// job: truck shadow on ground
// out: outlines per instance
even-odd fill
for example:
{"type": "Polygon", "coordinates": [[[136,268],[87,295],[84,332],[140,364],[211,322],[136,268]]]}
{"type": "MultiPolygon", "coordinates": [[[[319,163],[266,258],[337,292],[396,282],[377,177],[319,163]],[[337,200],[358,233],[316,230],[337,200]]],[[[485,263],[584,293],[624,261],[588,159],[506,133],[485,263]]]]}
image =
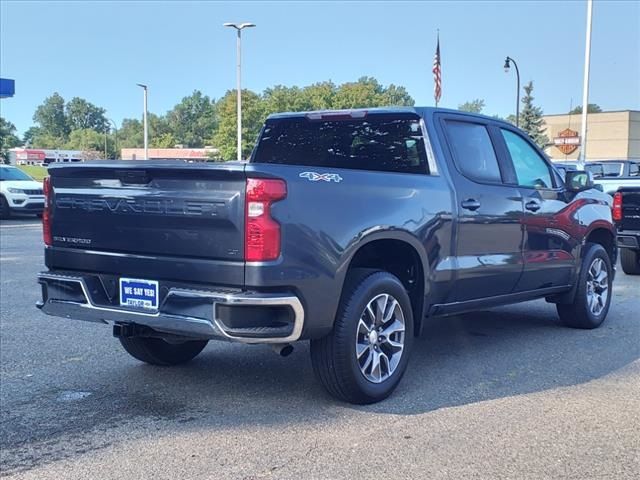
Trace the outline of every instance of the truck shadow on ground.
{"type": "MultiPolygon", "coordinates": [[[[102,432],[125,426],[133,433],[143,418],[158,423],[158,429],[220,429],[251,426],[323,425],[354,411],[362,413],[412,415],[489,400],[585,383],[616,371],[640,357],[640,327],[618,306],[614,307],[607,322],[599,329],[587,331],[568,329],[558,323],[554,307],[541,301],[451,317],[429,320],[422,337],[416,340],[408,371],[395,394],[383,402],[367,406],[354,406],[336,401],[327,395],[313,375],[307,344],[299,344],[291,357],[281,358],[264,346],[248,346],[213,342],[190,364],[172,368],[151,367],[130,359],[115,343],[108,347],[110,352],[93,352],[92,356],[108,355],[112,362],[78,376],[73,382],[57,382],[54,390],[41,392],[23,404],[17,404],[3,414],[3,446],[14,451],[4,462],[7,469],[23,468],[65,457],[69,452],[105,447],[83,440],[87,431],[102,432]],[[46,412],[32,407],[44,401],[47,405],[46,412]],[[68,439],[58,447],[62,435],[68,439]],[[69,440],[74,446],[61,447],[69,440]]],[[[623,310],[631,312],[631,303],[623,310]]]]}
{"type": "Polygon", "coordinates": [[[160,369],[139,365],[131,366],[122,376],[133,391],[141,380],[155,392],[166,391],[165,387],[179,383],[177,403],[189,399],[184,407],[194,415],[215,418],[215,422],[234,425],[244,423],[273,423],[318,420],[333,413],[338,406],[379,413],[417,414],[471,403],[584,383],[614,372],[640,357],[640,331],[635,324],[612,311],[611,318],[599,329],[587,331],[565,328],[559,324],[553,307],[542,301],[458,316],[430,320],[421,338],[416,339],[409,369],[396,393],[385,401],[374,405],[354,407],[332,400],[314,378],[310,363],[307,344],[298,345],[293,355],[282,359],[263,346],[212,345],[193,363],[174,369],[160,369]]]}

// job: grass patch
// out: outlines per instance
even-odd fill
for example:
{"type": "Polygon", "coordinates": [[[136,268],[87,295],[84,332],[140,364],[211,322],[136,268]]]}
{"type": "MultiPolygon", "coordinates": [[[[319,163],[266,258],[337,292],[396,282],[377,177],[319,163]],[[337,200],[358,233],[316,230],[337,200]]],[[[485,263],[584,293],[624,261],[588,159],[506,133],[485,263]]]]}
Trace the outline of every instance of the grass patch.
{"type": "Polygon", "coordinates": [[[38,181],[42,181],[48,174],[47,168],[42,166],[32,165],[18,165],[19,170],[20,169],[38,181]]]}

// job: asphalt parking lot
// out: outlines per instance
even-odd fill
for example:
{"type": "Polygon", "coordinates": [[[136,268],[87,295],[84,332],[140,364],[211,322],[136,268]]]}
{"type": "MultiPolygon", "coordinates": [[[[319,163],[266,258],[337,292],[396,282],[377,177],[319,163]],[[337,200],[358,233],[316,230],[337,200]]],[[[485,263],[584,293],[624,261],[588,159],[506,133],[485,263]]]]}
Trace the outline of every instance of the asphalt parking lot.
{"type": "Polygon", "coordinates": [[[279,358],[266,346],[245,346],[213,342],[191,364],[167,369],[144,365],[127,356],[106,326],[45,317],[33,307],[40,294],[34,275],[43,268],[40,225],[36,220],[4,220],[0,227],[0,393],[1,410],[0,467],[2,476],[30,479],[101,478],[117,479],[408,478],[569,478],[573,479],[636,478],[640,463],[640,280],[618,271],[610,317],[600,329],[586,332],[560,327],[553,306],[540,301],[431,321],[417,344],[407,373],[397,392],[389,400],[368,407],[355,407],[331,400],[313,377],[306,343],[298,345],[290,358],[279,358]]]}

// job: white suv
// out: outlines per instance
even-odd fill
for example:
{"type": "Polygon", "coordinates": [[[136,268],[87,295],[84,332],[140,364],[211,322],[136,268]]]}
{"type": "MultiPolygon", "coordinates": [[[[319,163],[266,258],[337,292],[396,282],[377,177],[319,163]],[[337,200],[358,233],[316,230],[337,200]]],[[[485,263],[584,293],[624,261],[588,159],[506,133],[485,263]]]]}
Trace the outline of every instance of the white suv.
{"type": "Polygon", "coordinates": [[[12,166],[0,165],[0,217],[5,218],[10,217],[12,213],[20,213],[41,215],[44,207],[44,198],[42,184],[36,181],[21,170],[12,166]]]}

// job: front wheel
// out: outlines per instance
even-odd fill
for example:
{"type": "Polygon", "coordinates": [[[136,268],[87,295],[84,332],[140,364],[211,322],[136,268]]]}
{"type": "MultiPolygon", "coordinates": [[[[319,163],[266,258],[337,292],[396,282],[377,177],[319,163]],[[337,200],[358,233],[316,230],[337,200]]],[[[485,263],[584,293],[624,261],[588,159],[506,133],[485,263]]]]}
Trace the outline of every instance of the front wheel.
{"type": "Polygon", "coordinates": [[[322,339],[311,341],[311,359],[316,376],[331,395],[341,400],[357,404],[368,404],[382,400],[391,394],[400,381],[406,369],[413,340],[413,316],[410,300],[404,287],[397,277],[387,272],[355,269],[347,277],[332,332],[322,339]]]}
{"type": "Polygon", "coordinates": [[[188,362],[197,356],[204,348],[208,342],[207,340],[200,340],[186,341],[178,343],[171,343],[159,338],[141,337],[120,337],[119,339],[123,347],[130,355],[138,360],[149,364],[163,366],[172,366],[188,362]]]}
{"type": "Polygon", "coordinates": [[[605,319],[610,306],[612,291],[613,270],[609,256],[604,248],[600,244],[586,243],[574,300],[572,304],[557,304],[557,311],[563,323],[569,327],[585,329],[591,329],[599,327],[605,319]]]}

